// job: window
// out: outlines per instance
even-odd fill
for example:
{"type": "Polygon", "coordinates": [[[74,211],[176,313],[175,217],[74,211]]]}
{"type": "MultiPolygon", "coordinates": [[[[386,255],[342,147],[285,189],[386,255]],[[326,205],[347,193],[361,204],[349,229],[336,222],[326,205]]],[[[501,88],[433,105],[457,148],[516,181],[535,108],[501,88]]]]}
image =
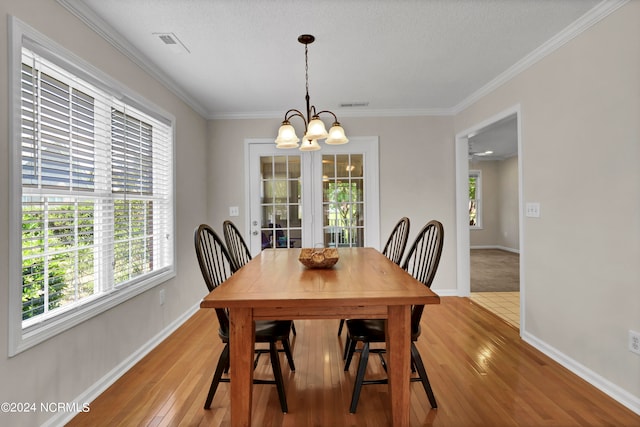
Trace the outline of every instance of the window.
{"type": "Polygon", "coordinates": [[[12,241],[12,250],[19,255],[12,260],[10,329],[10,356],[105,310],[174,276],[173,189],[173,121],[101,73],[14,19],[12,23],[15,43],[12,47],[13,118],[12,123],[13,229],[18,230],[12,241]]]}
{"type": "Polygon", "coordinates": [[[481,171],[477,170],[475,171],[469,171],[469,224],[471,228],[482,228],[482,219],[481,188],[482,184],[481,177],[481,171]]]}

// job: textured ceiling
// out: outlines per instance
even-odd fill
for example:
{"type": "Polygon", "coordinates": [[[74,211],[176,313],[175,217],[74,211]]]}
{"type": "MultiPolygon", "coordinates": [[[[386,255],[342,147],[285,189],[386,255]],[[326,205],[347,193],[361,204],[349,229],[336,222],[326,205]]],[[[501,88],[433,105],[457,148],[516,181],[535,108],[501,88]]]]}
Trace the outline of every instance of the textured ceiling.
{"type": "Polygon", "coordinates": [[[320,109],[330,109],[341,116],[383,115],[450,114],[471,97],[599,4],[599,0],[344,0],[340,1],[282,0],[58,0],[95,28],[128,50],[149,69],[153,70],[201,114],[208,118],[243,117],[282,117],[289,108],[304,109],[304,46],[297,41],[298,35],[308,33],[316,36],[316,41],[309,46],[309,81],[311,101],[320,109]],[[190,52],[173,54],[154,33],[174,33],[190,52]],[[367,102],[367,107],[341,108],[340,103],[367,102]]]}
{"type": "Polygon", "coordinates": [[[469,146],[469,159],[473,161],[504,160],[518,155],[518,141],[517,118],[514,114],[489,125],[483,128],[468,138],[469,146]]]}

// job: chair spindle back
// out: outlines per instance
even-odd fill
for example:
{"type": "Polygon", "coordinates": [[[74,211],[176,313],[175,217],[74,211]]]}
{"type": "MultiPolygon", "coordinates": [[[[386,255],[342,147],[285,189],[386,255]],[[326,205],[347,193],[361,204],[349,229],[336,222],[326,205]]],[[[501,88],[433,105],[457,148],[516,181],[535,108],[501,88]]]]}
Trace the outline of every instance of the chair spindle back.
{"type": "Polygon", "coordinates": [[[397,223],[391,233],[383,249],[382,253],[394,263],[400,265],[407,244],[410,227],[410,221],[408,217],[403,217],[397,223]]]}
{"type": "Polygon", "coordinates": [[[225,220],[223,223],[223,233],[227,248],[231,259],[233,272],[237,271],[252,259],[252,256],[246,243],[239,231],[233,222],[229,220],[225,220]]]}
{"type": "MultiPolygon", "coordinates": [[[[402,266],[402,268],[426,286],[430,288],[436,273],[440,261],[443,245],[444,233],[443,224],[436,220],[431,220],[423,227],[416,237],[412,245],[402,266]]],[[[425,305],[417,305],[412,307],[412,317],[411,319],[412,331],[418,331],[421,316],[425,305]]]]}
{"type": "MultiPolygon", "coordinates": [[[[205,224],[202,224],[196,228],[194,235],[195,250],[202,275],[209,291],[212,291],[231,276],[233,272],[231,260],[228,252],[223,242],[211,227],[205,224]]],[[[229,328],[229,319],[227,309],[219,308],[215,309],[220,324],[220,328],[224,333],[228,334],[229,328]]]]}

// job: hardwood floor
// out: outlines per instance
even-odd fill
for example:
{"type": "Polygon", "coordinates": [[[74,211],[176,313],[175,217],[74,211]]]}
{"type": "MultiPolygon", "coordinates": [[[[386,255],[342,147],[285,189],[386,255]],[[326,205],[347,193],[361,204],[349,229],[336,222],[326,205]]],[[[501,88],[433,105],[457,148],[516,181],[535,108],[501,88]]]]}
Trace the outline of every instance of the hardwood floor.
{"type": "MultiPolygon", "coordinates": [[[[417,344],[424,360],[439,407],[431,411],[425,392],[419,383],[412,383],[411,418],[412,426],[611,426],[640,426],[640,417],[520,340],[517,330],[466,298],[442,297],[440,305],[427,306],[423,315],[422,334],[417,344]]],[[[79,414],[67,426],[229,426],[229,384],[221,384],[213,401],[211,410],[204,410],[203,405],[222,345],[217,335],[217,323],[213,310],[201,310],[93,402],[89,412],[79,414]]],[[[289,413],[282,414],[274,385],[254,385],[253,426],[388,426],[390,411],[386,385],[370,385],[363,388],[357,414],[348,413],[357,360],[353,362],[349,373],[343,371],[342,351],[345,337],[336,337],[338,320],[296,320],[297,335],[292,342],[297,372],[291,373],[282,358],[289,413]]],[[[256,378],[272,376],[268,358],[263,356],[256,371],[256,378]]],[[[369,362],[368,377],[381,376],[383,372],[377,359],[372,357],[369,362]]]]}

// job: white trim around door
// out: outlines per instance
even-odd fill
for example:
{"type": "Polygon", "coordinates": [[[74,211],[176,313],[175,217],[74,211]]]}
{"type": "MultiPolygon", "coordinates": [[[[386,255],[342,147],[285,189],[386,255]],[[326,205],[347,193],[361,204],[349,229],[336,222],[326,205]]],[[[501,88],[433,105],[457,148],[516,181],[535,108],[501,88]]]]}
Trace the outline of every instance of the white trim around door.
{"type": "Polygon", "coordinates": [[[462,296],[470,296],[470,237],[468,203],[469,168],[468,153],[468,142],[469,136],[494,123],[511,116],[516,115],[517,123],[518,156],[519,229],[520,277],[520,332],[524,331],[526,322],[524,304],[525,277],[524,273],[525,255],[525,243],[523,205],[524,196],[523,189],[523,158],[521,125],[522,121],[521,106],[518,104],[456,134],[455,143],[456,163],[456,227],[457,235],[456,239],[457,255],[457,295],[462,296]]]}

